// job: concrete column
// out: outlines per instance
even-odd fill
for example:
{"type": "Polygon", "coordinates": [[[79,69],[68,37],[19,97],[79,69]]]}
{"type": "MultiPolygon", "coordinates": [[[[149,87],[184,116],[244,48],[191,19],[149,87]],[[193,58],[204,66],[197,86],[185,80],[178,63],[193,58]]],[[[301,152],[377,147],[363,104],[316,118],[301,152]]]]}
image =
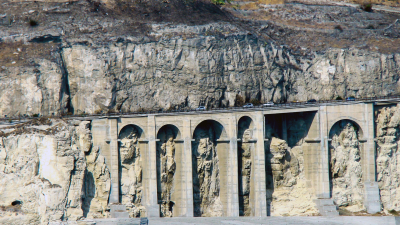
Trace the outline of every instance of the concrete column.
{"type": "Polygon", "coordinates": [[[154,115],[149,115],[148,118],[148,136],[147,134],[148,141],[147,166],[142,167],[144,171],[145,169],[148,176],[147,179],[147,188],[145,188],[149,192],[145,194],[148,198],[146,202],[147,217],[159,217],[159,208],[157,196],[157,179],[156,156],[156,123],[154,115]]]}
{"type": "Polygon", "coordinates": [[[182,172],[184,177],[185,177],[183,186],[184,190],[182,192],[184,196],[182,197],[185,205],[186,212],[182,212],[182,215],[188,217],[194,217],[193,194],[193,190],[192,157],[192,142],[191,127],[191,123],[190,119],[183,119],[183,128],[182,137],[184,140],[183,156],[181,157],[184,159],[182,163],[183,165],[183,170],[182,172]]]}
{"type": "Polygon", "coordinates": [[[266,188],[266,182],[265,159],[265,151],[264,140],[265,136],[264,133],[265,127],[264,115],[260,112],[255,115],[255,126],[253,138],[257,140],[255,151],[253,154],[254,164],[252,167],[252,175],[251,173],[253,183],[255,186],[254,190],[255,190],[254,201],[251,203],[254,210],[254,216],[263,217],[267,216],[266,188]]]}
{"type": "Polygon", "coordinates": [[[319,159],[319,173],[317,176],[318,185],[315,190],[318,198],[330,198],[329,172],[329,153],[328,155],[329,147],[328,142],[329,134],[328,119],[328,115],[327,106],[320,106],[319,114],[320,136],[320,147],[321,151],[318,157],[319,159]]]}
{"type": "Polygon", "coordinates": [[[108,119],[109,132],[109,136],[110,146],[109,150],[110,150],[111,180],[111,191],[110,196],[109,203],[119,203],[119,162],[118,141],[118,128],[117,119],[111,118],[108,119]]]}
{"type": "Polygon", "coordinates": [[[239,217],[239,190],[238,181],[239,183],[238,176],[238,160],[237,129],[237,120],[235,115],[230,117],[229,124],[229,132],[230,130],[229,139],[229,153],[228,157],[229,157],[228,180],[227,184],[228,186],[227,195],[228,193],[227,204],[227,216],[232,217],[239,217]]]}
{"type": "Polygon", "coordinates": [[[376,213],[381,211],[379,189],[378,184],[376,181],[376,148],[374,138],[375,137],[374,130],[374,112],[373,103],[365,103],[365,115],[364,138],[363,149],[362,147],[363,152],[361,160],[363,166],[363,170],[364,188],[364,203],[367,209],[367,213],[376,213]]]}

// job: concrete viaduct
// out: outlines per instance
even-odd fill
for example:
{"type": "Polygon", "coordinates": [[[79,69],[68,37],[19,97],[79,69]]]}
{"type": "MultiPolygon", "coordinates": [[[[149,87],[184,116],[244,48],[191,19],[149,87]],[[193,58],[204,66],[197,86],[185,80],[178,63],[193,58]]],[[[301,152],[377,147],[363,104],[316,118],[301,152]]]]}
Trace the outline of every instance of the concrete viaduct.
{"type": "Polygon", "coordinates": [[[345,102],[338,104],[317,104],[300,107],[278,108],[273,107],[235,110],[221,110],[198,112],[161,114],[119,115],[92,118],[93,145],[99,147],[102,155],[104,155],[111,174],[111,192],[109,200],[110,204],[120,202],[120,160],[119,151],[120,133],[126,126],[134,126],[139,132],[139,140],[142,157],[143,177],[143,198],[142,203],[146,208],[147,216],[159,217],[159,205],[157,193],[158,182],[157,177],[156,149],[159,131],[166,125],[176,130],[175,137],[176,150],[175,155],[176,167],[175,180],[175,201],[174,216],[183,217],[193,217],[193,193],[192,144],[195,140],[194,134],[197,127],[206,122],[219,133],[215,136],[220,165],[219,169],[221,190],[220,194],[223,207],[223,216],[234,217],[239,216],[238,177],[238,144],[241,140],[238,131],[243,121],[251,121],[247,124],[252,131],[251,141],[255,147],[252,156],[252,174],[251,182],[252,194],[250,198],[250,203],[253,210],[251,216],[267,216],[269,208],[266,199],[266,167],[265,144],[268,140],[265,127],[271,122],[279,124],[279,138],[288,140],[287,130],[289,126],[286,122],[288,118],[295,118],[299,116],[306,118],[304,144],[304,170],[309,187],[314,193],[317,201],[330,200],[329,165],[329,153],[330,131],[335,124],[343,120],[350,120],[360,128],[360,135],[359,139],[361,152],[363,176],[365,191],[364,200],[368,213],[380,212],[380,200],[378,186],[376,180],[374,114],[374,107],[380,104],[393,104],[400,99],[392,99],[391,101],[345,102]]]}

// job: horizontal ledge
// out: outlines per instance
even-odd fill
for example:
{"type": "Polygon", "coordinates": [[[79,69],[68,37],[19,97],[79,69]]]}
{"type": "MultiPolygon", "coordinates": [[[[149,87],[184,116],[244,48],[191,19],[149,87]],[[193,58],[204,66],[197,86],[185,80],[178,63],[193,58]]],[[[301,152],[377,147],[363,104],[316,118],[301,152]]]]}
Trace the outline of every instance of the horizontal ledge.
{"type": "MultiPolygon", "coordinates": [[[[243,143],[254,143],[258,141],[257,139],[250,139],[245,142],[243,143]]],[[[238,142],[243,142],[242,139],[237,139],[238,142]]]]}
{"type": "Polygon", "coordinates": [[[322,141],[318,139],[317,139],[305,139],[304,141],[308,143],[317,143],[322,141]]]}

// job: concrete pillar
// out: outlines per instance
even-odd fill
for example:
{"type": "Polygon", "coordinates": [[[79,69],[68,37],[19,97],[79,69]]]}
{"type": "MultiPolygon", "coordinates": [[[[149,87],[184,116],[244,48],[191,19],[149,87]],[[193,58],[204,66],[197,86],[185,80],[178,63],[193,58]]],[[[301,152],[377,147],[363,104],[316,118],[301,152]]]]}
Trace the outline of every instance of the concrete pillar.
{"type": "Polygon", "coordinates": [[[109,132],[109,137],[108,141],[110,141],[110,163],[111,169],[110,173],[111,177],[111,191],[109,201],[109,203],[119,203],[119,188],[120,184],[119,179],[119,162],[118,141],[118,128],[117,119],[113,118],[109,118],[108,120],[109,132]]]}
{"type": "Polygon", "coordinates": [[[239,183],[238,176],[238,160],[237,129],[237,120],[235,115],[230,117],[229,124],[229,151],[228,158],[229,156],[228,180],[227,184],[228,186],[227,195],[228,193],[227,200],[227,216],[232,217],[239,217],[239,190],[238,181],[239,183]]]}
{"type": "Polygon", "coordinates": [[[264,124],[265,126],[264,116],[262,112],[260,112],[255,115],[254,120],[255,126],[253,138],[257,140],[255,151],[253,154],[253,163],[254,163],[251,176],[252,182],[255,186],[254,190],[254,200],[251,206],[254,210],[254,216],[263,217],[267,216],[266,188],[266,181],[265,160],[265,156],[264,137],[265,139],[264,130],[264,124]]]}
{"type": "Polygon", "coordinates": [[[363,169],[364,189],[364,203],[368,213],[376,213],[381,211],[379,189],[378,184],[376,181],[376,148],[374,139],[375,135],[374,122],[374,112],[373,103],[365,103],[365,116],[364,137],[363,149],[362,147],[363,152],[361,160],[362,161],[363,169]]]}
{"type": "Polygon", "coordinates": [[[146,170],[147,180],[146,178],[147,187],[145,190],[149,192],[144,194],[147,196],[146,203],[147,217],[159,217],[159,208],[157,196],[157,179],[156,156],[156,123],[154,115],[148,115],[148,136],[147,134],[148,141],[148,146],[146,166],[143,166],[143,170],[146,170]]]}
{"type": "Polygon", "coordinates": [[[320,136],[320,152],[318,157],[319,159],[319,173],[317,176],[318,185],[315,190],[318,198],[330,198],[330,194],[329,173],[329,155],[328,153],[329,149],[328,140],[329,136],[328,117],[328,112],[326,106],[320,106],[319,114],[320,136]]]}
{"type": "Polygon", "coordinates": [[[190,217],[194,217],[193,194],[193,185],[192,162],[192,142],[191,127],[191,123],[190,119],[183,119],[183,128],[182,137],[184,141],[183,155],[182,158],[184,159],[182,163],[183,171],[182,171],[184,178],[185,176],[183,187],[184,191],[182,191],[183,195],[182,197],[185,205],[186,212],[182,212],[182,216],[190,217]]]}

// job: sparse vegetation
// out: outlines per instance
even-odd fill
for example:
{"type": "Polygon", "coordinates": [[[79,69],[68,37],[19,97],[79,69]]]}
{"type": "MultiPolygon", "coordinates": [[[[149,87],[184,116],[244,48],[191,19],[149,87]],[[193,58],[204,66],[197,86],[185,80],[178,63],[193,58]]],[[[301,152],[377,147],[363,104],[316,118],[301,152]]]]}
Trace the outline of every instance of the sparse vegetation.
{"type": "Polygon", "coordinates": [[[251,99],[250,102],[251,103],[255,106],[257,106],[261,104],[261,102],[257,99],[251,99]]]}
{"type": "Polygon", "coordinates": [[[373,11],[372,7],[372,3],[367,2],[369,3],[363,2],[365,3],[362,3],[360,7],[362,7],[360,8],[367,12],[371,12],[373,11]]]}
{"type": "Polygon", "coordinates": [[[245,104],[245,100],[242,96],[238,95],[236,95],[235,106],[241,107],[242,106],[245,104]]]}

